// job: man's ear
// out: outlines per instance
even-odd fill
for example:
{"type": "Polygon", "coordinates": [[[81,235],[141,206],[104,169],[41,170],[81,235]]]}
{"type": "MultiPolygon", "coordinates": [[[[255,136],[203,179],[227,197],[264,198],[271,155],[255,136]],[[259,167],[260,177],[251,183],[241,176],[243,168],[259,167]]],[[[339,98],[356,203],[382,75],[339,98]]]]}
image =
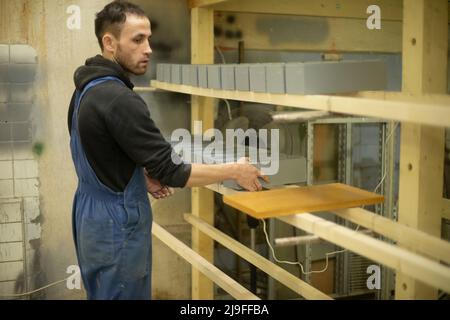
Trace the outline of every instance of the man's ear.
{"type": "Polygon", "coordinates": [[[117,45],[117,41],[114,36],[113,34],[106,32],[102,38],[102,41],[104,50],[108,52],[115,53],[117,45]]]}

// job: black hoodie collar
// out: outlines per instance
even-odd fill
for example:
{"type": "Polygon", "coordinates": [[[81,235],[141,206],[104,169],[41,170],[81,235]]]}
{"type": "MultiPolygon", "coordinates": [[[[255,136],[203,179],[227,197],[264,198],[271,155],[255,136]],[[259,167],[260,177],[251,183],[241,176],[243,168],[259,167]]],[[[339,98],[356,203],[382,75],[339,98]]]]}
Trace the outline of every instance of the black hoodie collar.
{"type": "Polygon", "coordinates": [[[86,84],[95,79],[102,77],[109,76],[113,76],[117,77],[125,83],[125,85],[131,89],[133,89],[134,85],[130,80],[128,76],[120,65],[103,57],[102,55],[95,55],[97,56],[87,59],[84,66],[80,66],[74,73],[74,79],[75,85],[78,90],[82,90],[86,84]]]}

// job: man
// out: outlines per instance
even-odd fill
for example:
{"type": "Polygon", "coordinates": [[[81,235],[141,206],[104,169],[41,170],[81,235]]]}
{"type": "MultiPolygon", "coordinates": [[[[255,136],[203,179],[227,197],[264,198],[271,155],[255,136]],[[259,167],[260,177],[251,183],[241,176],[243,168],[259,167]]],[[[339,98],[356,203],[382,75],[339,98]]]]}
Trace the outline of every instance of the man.
{"type": "Polygon", "coordinates": [[[68,117],[72,156],[79,181],[73,204],[73,230],[77,256],[88,299],[149,299],[151,290],[151,230],[152,216],[147,191],[157,198],[164,198],[171,194],[170,187],[188,187],[201,186],[233,178],[244,188],[251,191],[262,190],[257,177],[262,177],[261,172],[246,161],[235,163],[215,165],[189,164],[172,161],[172,147],[165,140],[151,118],[145,102],[135,93],[129,75],[141,75],[146,72],[152,51],[150,47],[151,29],[150,21],[139,7],[130,3],[117,1],[109,4],[96,16],[95,29],[102,54],[87,60],[85,65],[78,68],[74,76],[76,89],[71,100],[68,117]]]}

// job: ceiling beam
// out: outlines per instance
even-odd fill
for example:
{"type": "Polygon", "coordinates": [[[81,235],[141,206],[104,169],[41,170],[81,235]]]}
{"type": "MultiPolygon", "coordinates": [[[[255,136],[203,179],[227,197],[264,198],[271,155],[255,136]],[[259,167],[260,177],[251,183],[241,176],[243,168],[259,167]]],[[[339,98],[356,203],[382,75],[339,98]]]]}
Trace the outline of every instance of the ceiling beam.
{"type": "Polygon", "coordinates": [[[188,0],[188,4],[191,9],[193,8],[200,7],[209,7],[215,5],[221,4],[229,0],[188,0]]]}
{"type": "Polygon", "coordinates": [[[215,11],[238,12],[295,15],[308,16],[350,18],[367,19],[369,16],[367,10],[370,5],[378,5],[381,10],[381,16],[382,20],[402,21],[403,12],[403,0],[323,0],[319,1],[301,0],[253,0],[205,1],[198,0],[197,2],[219,2],[213,6],[215,11]]]}

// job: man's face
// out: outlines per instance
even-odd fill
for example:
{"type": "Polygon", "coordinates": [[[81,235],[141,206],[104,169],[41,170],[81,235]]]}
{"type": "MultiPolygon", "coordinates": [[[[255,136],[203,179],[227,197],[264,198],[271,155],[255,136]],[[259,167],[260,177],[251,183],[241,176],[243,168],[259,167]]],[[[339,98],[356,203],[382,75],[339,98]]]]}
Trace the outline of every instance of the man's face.
{"type": "Polygon", "coordinates": [[[126,22],[123,25],[114,56],[116,60],[126,71],[136,75],[144,75],[148,66],[150,56],[152,52],[149,41],[151,37],[151,27],[149,19],[145,17],[141,17],[134,15],[127,14],[126,22]]]}

